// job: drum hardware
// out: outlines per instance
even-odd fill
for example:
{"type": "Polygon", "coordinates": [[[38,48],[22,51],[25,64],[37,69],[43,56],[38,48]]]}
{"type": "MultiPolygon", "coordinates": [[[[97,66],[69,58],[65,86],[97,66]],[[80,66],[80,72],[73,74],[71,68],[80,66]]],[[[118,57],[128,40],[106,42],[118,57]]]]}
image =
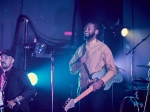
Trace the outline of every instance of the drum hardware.
{"type": "Polygon", "coordinates": [[[136,66],[145,68],[149,68],[150,66],[148,65],[136,65],[136,66]]]}
{"type": "Polygon", "coordinates": [[[138,103],[135,97],[129,96],[128,96],[124,98],[121,104],[120,112],[140,112],[141,108],[142,107],[143,107],[142,103],[138,103]]]}
{"type": "MultiPolygon", "coordinates": [[[[129,53],[133,53],[131,55],[131,78],[133,82],[134,78],[133,76],[134,72],[134,56],[135,50],[142,42],[146,41],[146,40],[150,35],[149,33],[144,39],[141,40],[143,41],[141,41],[135,45],[131,50],[130,48],[130,51],[126,53],[126,57],[129,53]]],[[[150,65],[149,64],[149,66],[150,66],[150,65]]]]}
{"type": "Polygon", "coordinates": [[[147,83],[147,90],[145,100],[144,108],[143,112],[146,112],[146,109],[148,97],[150,86],[150,62],[146,65],[136,65],[140,67],[148,68],[148,76],[147,80],[146,80],[142,78],[140,78],[143,82],[147,83]]]}
{"type": "Polygon", "coordinates": [[[144,107],[144,104],[141,102],[139,103],[138,104],[140,108],[144,107]]]}
{"type": "Polygon", "coordinates": [[[134,80],[132,81],[142,82],[140,83],[145,83],[146,85],[146,90],[136,90],[137,92],[135,93],[136,97],[128,96],[124,98],[121,104],[120,112],[132,112],[130,111],[135,112],[150,112],[150,107],[149,107],[146,105],[150,103],[150,101],[148,101],[149,91],[150,93],[149,88],[150,90],[150,62],[146,65],[137,65],[137,66],[145,68],[148,68],[148,78],[146,79],[140,78],[140,80],[134,80]],[[142,94],[142,98],[141,96],[142,94]]]}
{"type": "Polygon", "coordinates": [[[136,65],[136,66],[145,68],[149,68],[150,66],[150,62],[146,65],[136,65]]]}
{"type": "Polygon", "coordinates": [[[150,82],[142,78],[139,79],[133,81],[137,82],[144,83],[146,84],[150,82]]]}
{"type": "MultiPolygon", "coordinates": [[[[134,53],[135,53],[135,50],[142,42],[146,41],[147,38],[150,36],[150,34],[143,39],[142,39],[143,40],[136,45],[128,53],[126,53],[126,57],[129,53],[132,53],[132,55],[131,55],[132,59],[131,59],[131,79],[132,79],[132,90],[133,90],[133,80],[134,80],[133,73],[134,72],[134,53]]],[[[150,91],[148,90],[149,89],[149,85],[150,83],[148,83],[148,85],[147,85],[147,96],[146,96],[146,100],[148,96],[148,91],[150,91]]],[[[150,69],[150,61],[148,65],[146,65],[146,67],[150,69]],[[147,66],[148,66],[148,67],[147,66]]],[[[147,100],[145,102],[144,108],[146,107],[147,100]]],[[[150,78],[149,76],[150,76],[150,74],[148,75],[148,78],[150,78]]],[[[145,112],[145,109],[144,109],[144,112],[145,112]]],[[[145,67],[145,66],[144,66],[145,67]]],[[[149,80],[149,79],[148,80],[149,80]]]]}
{"type": "MultiPolygon", "coordinates": [[[[120,107],[120,112],[143,112],[144,108],[144,101],[138,101],[138,99],[133,96],[126,96],[123,100],[120,107]]],[[[147,106],[147,111],[145,112],[149,112],[150,110],[147,106]]]]}
{"type": "MultiPolygon", "coordinates": [[[[147,91],[147,90],[137,90],[134,95],[135,95],[135,98],[140,102],[145,102],[146,97],[145,99],[147,91]]],[[[149,103],[150,101],[150,94],[149,92],[148,101],[149,103]]]]}

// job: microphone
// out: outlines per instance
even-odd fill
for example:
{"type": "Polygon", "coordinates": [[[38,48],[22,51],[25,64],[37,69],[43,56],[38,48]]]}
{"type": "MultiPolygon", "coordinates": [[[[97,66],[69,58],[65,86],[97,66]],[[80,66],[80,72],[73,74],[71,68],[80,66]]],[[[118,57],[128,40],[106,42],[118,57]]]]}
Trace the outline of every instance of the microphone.
{"type": "Polygon", "coordinates": [[[25,43],[24,46],[25,49],[34,49],[35,47],[35,43],[25,43]]]}
{"type": "Polygon", "coordinates": [[[101,25],[102,29],[106,29],[106,26],[103,24],[101,25]]]}
{"type": "Polygon", "coordinates": [[[120,22],[120,18],[118,18],[118,21],[114,24],[117,26],[119,26],[120,22]]]}

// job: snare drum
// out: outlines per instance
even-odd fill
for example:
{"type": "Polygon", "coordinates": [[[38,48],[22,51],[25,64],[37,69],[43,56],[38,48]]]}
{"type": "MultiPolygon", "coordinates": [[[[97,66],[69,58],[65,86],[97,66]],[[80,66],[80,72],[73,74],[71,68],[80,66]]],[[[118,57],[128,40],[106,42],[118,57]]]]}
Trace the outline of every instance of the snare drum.
{"type": "Polygon", "coordinates": [[[121,104],[120,111],[121,112],[142,112],[144,105],[141,101],[141,103],[137,101],[135,97],[129,96],[128,96],[124,98],[121,104]]]}

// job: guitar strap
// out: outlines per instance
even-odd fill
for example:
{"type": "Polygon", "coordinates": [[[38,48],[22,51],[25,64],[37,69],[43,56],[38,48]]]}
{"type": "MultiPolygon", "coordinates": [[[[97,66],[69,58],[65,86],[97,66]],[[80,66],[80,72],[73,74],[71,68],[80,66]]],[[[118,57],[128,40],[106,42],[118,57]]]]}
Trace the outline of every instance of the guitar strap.
{"type": "Polygon", "coordinates": [[[87,67],[85,63],[83,63],[83,65],[85,69],[88,76],[88,78],[92,80],[92,78],[87,67]]]}
{"type": "Polygon", "coordinates": [[[4,99],[5,95],[4,92],[7,82],[7,78],[8,74],[12,71],[12,67],[9,71],[3,73],[0,77],[0,82],[1,82],[0,86],[0,90],[2,93],[2,98],[0,99],[4,104],[4,99]]]}
{"type": "MultiPolygon", "coordinates": [[[[87,74],[89,79],[92,80],[92,78],[88,69],[85,63],[83,63],[83,65],[87,74]]],[[[82,52],[82,56],[85,55],[86,51],[86,42],[83,46],[82,52]]]]}

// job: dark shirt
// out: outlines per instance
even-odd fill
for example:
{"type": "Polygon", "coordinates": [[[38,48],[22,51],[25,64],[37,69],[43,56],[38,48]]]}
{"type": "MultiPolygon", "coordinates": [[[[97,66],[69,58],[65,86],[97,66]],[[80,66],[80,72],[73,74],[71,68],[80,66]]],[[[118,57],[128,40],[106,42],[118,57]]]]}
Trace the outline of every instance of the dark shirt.
{"type": "Polygon", "coordinates": [[[0,76],[3,72],[3,70],[0,65],[0,76]]]}
{"type": "MultiPolygon", "coordinates": [[[[30,111],[29,110],[29,107],[28,102],[30,99],[31,98],[35,95],[36,92],[29,79],[25,73],[19,70],[14,67],[13,67],[8,71],[6,73],[6,78],[7,76],[6,82],[7,80],[6,86],[4,90],[4,104],[7,104],[7,101],[9,101],[16,98],[17,97],[21,95],[22,96],[26,99],[21,101],[21,105],[16,105],[15,108],[19,108],[22,109],[23,112],[25,112],[26,108],[27,110],[26,112],[30,111]],[[18,106],[20,107],[17,107],[18,106]]],[[[19,111],[14,111],[17,112],[19,111]]]]}

